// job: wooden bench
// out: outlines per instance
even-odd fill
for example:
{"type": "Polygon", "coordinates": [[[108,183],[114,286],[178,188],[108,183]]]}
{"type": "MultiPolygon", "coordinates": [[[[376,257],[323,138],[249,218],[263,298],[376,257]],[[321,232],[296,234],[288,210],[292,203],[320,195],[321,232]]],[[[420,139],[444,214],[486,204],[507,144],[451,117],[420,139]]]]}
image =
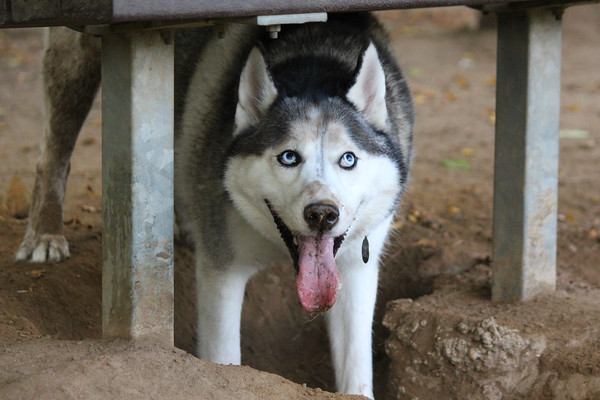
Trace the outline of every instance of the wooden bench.
{"type": "Polygon", "coordinates": [[[149,336],[173,344],[173,29],[204,24],[223,24],[234,22],[257,23],[276,33],[281,24],[323,20],[328,12],[467,5],[498,14],[498,34],[495,159],[492,299],[496,301],[524,300],[555,289],[559,111],[561,55],[561,14],[570,1],[516,1],[509,3],[492,0],[309,0],[300,2],[292,0],[233,0],[225,2],[207,0],[167,2],[156,0],[0,0],[0,28],[64,25],[102,36],[103,146],[103,333],[105,337],[137,338],[149,336]]]}

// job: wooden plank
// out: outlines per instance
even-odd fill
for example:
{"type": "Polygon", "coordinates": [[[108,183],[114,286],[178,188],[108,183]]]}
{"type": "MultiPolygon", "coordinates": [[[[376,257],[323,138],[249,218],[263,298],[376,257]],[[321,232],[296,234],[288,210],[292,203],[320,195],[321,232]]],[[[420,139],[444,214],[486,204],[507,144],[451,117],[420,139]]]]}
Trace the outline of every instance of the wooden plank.
{"type": "MultiPolygon", "coordinates": [[[[324,12],[337,12],[419,8],[464,5],[478,7],[506,4],[506,0],[330,0],[306,0],[301,2],[294,0],[231,0],[225,1],[203,0],[182,0],[167,2],[159,0],[5,0],[0,0],[0,27],[75,25],[88,25],[133,22],[165,22],[193,20],[212,18],[231,18],[264,15],[273,15],[324,12]]],[[[567,5],[568,1],[552,0],[540,0],[534,4],[567,5]]],[[[532,4],[530,0],[511,0],[511,6],[517,3],[532,4]]]]}
{"type": "MultiPolygon", "coordinates": [[[[113,22],[126,22],[160,20],[175,20],[195,18],[229,18],[262,15],[292,14],[322,12],[339,12],[434,7],[459,5],[480,6],[506,3],[506,0],[346,0],[342,1],[336,0],[231,0],[225,1],[203,0],[181,0],[174,2],[165,2],[161,0],[113,0],[113,22]]],[[[515,0],[510,3],[524,2],[528,0],[515,0]]],[[[556,0],[548,0],[556,4],[556,0]]]]}
{"type": "Polygon", "coordinates": [[[11,6],[12,20],[15,22],[25,22],[33,20],[42,20],[59,18],[61,14],[60,1],[58,0],[38,0],[34,1],[20,0],[11,0],[11,6]]]}
{"type": "Polygon", "coordinates": [[[0,0],[0,25],[4,24],[9,18],[8,5],[8,0],[0,0]]]}
{"type": "Polygon", "coordinates": [[[10,0],[0,0],[0,25],[4,24],[5,22],[9,20],[8,7],[8,1],[10,0]]]}
{"type": "Polygon", "coordinates": [[[63,15],[74,20],[105,21],[110,21],[112,17],[112,8],[113,0],[61,0],[61,11],[63,15]]]}
{"type": "Polygon", "coordinates": [[[76,25],[110,23],[112,16],[112,0],[37,0],[33,1],[27,0],[1,0],[0,4],[0,24],[5,24],[13,26],[41,26],[64,25],[76,25]]]}

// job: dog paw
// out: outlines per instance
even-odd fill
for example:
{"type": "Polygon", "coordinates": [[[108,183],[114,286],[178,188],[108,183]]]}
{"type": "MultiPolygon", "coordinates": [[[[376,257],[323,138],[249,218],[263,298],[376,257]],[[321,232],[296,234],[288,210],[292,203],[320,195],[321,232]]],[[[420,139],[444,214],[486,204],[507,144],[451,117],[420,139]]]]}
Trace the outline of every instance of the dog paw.
{"type": "Polygon", "coordinates": [[[64,236],[60,234],[42,234],[42,235],[31,237],[28,235],[24,238],[15,256],[15,261],[30,261],[35,263],[50,262],[59,262],[71,256],[70,255],[68,243],[64,236]]]}

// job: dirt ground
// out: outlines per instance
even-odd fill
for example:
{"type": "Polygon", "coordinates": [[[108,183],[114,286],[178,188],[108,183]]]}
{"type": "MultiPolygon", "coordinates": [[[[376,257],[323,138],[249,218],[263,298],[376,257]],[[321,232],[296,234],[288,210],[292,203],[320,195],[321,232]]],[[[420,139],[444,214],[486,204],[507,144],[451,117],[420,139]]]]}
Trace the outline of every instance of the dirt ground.
{"type": "MultiPolygon", "coordinates": [[[[494,304],[490,302],[493,152],[495,87],[495,29],[475,29],[475,11],[464,9],[411,12],[387,12],[380,15],[393,37],[393,46],[412,88],[417,112],[415,136],[417,151],[410,190],[398,215],[395,231],[383,264],[375,325],[375,385],[377,399],[600,399],[600,72],[600,5],[569,8],[564,17],[559,194],[558,287],[556,293],[518,304],[494,304]]],[[[101,341],[101,128],[100,103],[98,99],[82,131],[72,162],[64,217],[72,258],[61,264],[12,263],[27,221],[0,210],[0,399],[56,398],[331,398],[334,386],[323,320],[303,313],[294,292],[293,273],[289,266],[272,266],[250,282],[246,295],[242,327],[243,363],[258,370],[274,373],[304,386],[245,367],[220,367],[198,360],[181,351],[152,345],[101,341]]],[[[43,116],[40,75],[41,29],[0,31],[0,196],[5,200],[13,176],[31,191],[43,116]]],[[[187,306],[181,296],[177,301],[178,344],[189,348],[188,328],[180,323],[187,306]]],[[[176,264],[189,265],[192,258],[187,250],[178,247],[176,264]]],[[[178,272],[178,293],[183,293],[185,277],[178,272]]]]}

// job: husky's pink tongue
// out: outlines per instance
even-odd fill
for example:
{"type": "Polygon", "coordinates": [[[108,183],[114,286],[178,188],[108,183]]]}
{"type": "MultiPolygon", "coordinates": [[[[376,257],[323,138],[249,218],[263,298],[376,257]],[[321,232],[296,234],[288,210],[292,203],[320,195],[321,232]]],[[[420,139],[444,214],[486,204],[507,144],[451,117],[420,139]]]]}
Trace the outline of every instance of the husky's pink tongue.
{"type": "Polygon", "coordinates": [[[311,312],[318,311],[326,311],[334,305],[338,294],[341,288],[341,281],[334,258],[333,250],[334,242],[334,238],[321,238],[298,236],[299,260],[299,271],[296,284],[297,293],[302,304],[305,309],[311,312]]]}

